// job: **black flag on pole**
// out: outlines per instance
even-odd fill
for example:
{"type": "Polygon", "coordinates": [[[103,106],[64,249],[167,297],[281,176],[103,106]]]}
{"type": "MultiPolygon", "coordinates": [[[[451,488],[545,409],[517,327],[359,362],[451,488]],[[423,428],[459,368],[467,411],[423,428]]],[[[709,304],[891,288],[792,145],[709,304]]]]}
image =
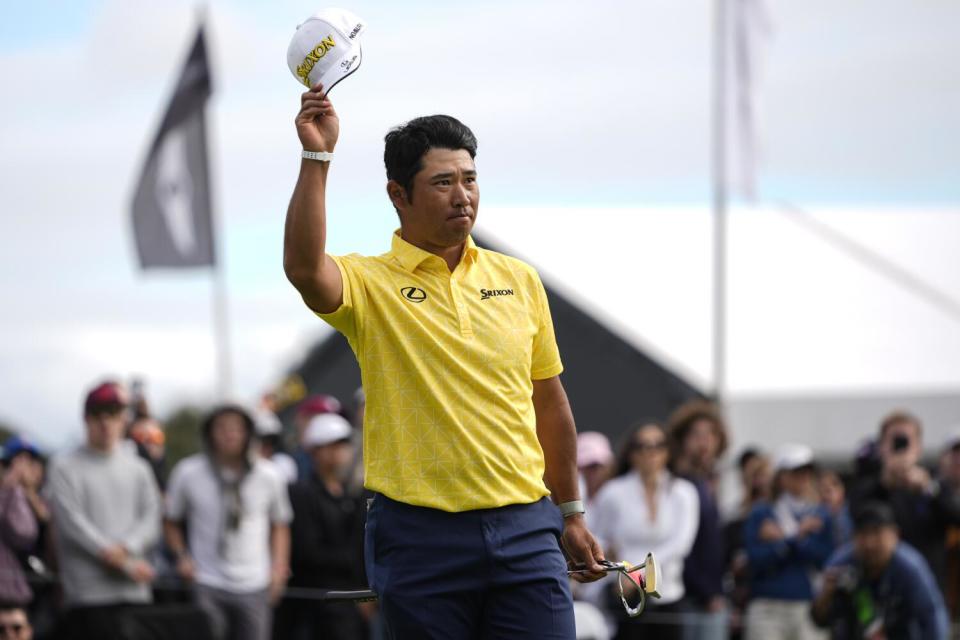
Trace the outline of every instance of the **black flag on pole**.
{"type": "Polygon", "coordinates": [[[158,267],[183,268],[215,265],[212,211],[204,107],[212,91],[202,25],[198,32],[165,115],[148,154],[133,200],[132,211],[134,233],[140,264],[143,269],[158,267]]]}

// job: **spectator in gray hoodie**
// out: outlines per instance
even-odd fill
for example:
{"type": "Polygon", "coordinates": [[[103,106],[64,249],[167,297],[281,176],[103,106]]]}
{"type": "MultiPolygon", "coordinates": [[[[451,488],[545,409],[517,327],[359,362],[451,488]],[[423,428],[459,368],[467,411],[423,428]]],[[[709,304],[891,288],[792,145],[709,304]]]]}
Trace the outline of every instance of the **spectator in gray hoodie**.
{"type": "Polygon", "coordinates": [[[84,411],[86,443],[75,450],[53,460],[48,488],[53,511],[54,536],[59,560],[66,613],[63,620],[64,638],[112,638],[117,636],[120,616],[133,605],[149,603],[154,570],[145,557],[159,538],[161,517],[160,496],[152,471],[144,461],[120,445],[125,429],[125,412],[129,403],[126,390],[117,382],[104,382],[91,390],[86,397],[84,411]]]}

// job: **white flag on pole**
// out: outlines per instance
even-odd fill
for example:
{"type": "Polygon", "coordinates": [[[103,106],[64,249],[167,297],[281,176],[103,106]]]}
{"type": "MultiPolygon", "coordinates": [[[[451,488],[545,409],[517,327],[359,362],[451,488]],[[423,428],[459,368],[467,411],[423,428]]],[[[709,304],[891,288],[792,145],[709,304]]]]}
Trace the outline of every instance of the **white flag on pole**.
{"type": "Polygon", "coordinates": [[[734,89],[732,97],[734,103],[732,111],[735,143],[731,148],[734,156],[731,160],[730,185],[733,190],[738,192],[746,199],[752,201],[756,198],[756,167],[762,154],[758,126],[758,91],[760,82],[762,50],[770,39],[772,32],[765,0],[733,0],[733,65],[734,89]]]}

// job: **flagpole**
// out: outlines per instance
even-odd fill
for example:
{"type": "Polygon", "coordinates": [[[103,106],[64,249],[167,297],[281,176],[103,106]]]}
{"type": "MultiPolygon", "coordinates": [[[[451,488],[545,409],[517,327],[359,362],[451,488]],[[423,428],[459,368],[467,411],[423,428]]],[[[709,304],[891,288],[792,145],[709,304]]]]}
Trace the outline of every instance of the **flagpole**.
{"type": "Polygon", "coordinates": [[[727,116],[726,112],[728,0],[714,0],[713,80],[712,173],[713,235],[714,245],[713,294],[713,379],[714,385],[713,394],[716,401],[722,404],[726,394],[726,305],[727,201],[726,140],[727,116]]]}
{"type": "MultiPolygon", "coordinates": [[[[212,233],[214,245],[213,249],[215,257],[212,276],[213,334],[215,349],[216,396],[222,401],[229,401],[233,395],[232,357],[230,345],[230,327],[229,300],[226,273],[224,226],[217,201],[215,186],[217,182],[215,168],[219,166],[214,156],[208,160],[212,233]]],[[[215,137],[215,119],[207,121],[209,128],[205,132],[207,139],[205,147],[210,155],[216,155],[216,148],[210,144],[210,140],[215,137]]],[[[205,2],[197,6],[197,15],[200,27],[204,28],[207,21],[207,7],[205,2]]]]}
{"type": "Polygon", "coordinates": [[[213,307],[213,333],[215,348],[216,370],[216,390],[219,400],[225,401],[231,398],[233,389],[232,370],[232,361],[230,349],[228,298],[225,271],[221,250],[216,264],[213,269],[212,297],[213,307]]]}
{"type": "MultiPolygon", "coordinates": [[[[216,394],[220,401],[229,401],[233,395],[232,357],[230,343],[229,300],[227,284],[222,221],[215,196],[215,187],[216,182],[215,167],[220,166],[209,157],[207,163],[209,175],[211,220],[214,260],[212,271],[212,304],[213,338],[215,350],[215,376],[216,394]]],[[[204,29],[207,23],[208,7],[206,2],[202,2],[196,6],[196,17],[198,28],[204,29]]],[[[215,137],[213,131],[215,121],[211,120],[205,123],[210,129],[205,129],[206,143],[204,147],[210,155],[215,154],[215,149],[210,143],[210,139],[215,137]]]]}

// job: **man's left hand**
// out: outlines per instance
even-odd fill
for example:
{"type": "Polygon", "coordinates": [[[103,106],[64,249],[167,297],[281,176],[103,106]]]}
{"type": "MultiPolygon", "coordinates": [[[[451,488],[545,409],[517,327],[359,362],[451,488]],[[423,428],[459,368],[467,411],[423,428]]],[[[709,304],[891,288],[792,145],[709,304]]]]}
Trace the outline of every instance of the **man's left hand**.
{"type": "Polygon", "coordinates": [[[570,559],[571,568],[581,568],[586,570],[581,573],[575,573],[571,576],[575,581],[584,583],[598,580],[606,575],[598,561],[605,559],[603,552],[596,540],[586,527],[582,514],[577,514],[565,518],[561,542],[570,559]]]}
{"type": "Polygon", "coordinates": [[[271,606],[275,606],[280,600],[285,590],[288,578],[290,573],[288,568],[284,566],[274,566],[271,572],[271,579],[269,589],[269,601],[271,606]]]}

